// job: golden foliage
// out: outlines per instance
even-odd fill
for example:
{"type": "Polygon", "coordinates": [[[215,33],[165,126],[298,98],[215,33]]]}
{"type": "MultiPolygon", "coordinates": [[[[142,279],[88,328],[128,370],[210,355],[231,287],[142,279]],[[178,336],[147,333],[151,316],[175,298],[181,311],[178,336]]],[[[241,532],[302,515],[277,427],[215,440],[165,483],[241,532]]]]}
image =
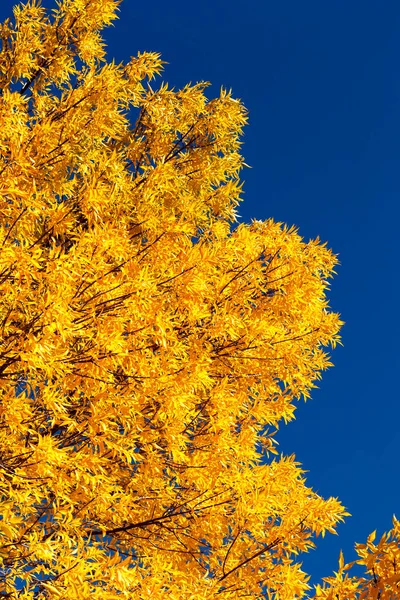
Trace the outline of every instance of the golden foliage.
{"type": "Polygon", "coordinates": [[[159,54],[141,53],[124,66],[106,62],[101,29],[115,19],[119,0],[60,0],[51,15],[33,0],[14,9],[14,17],[1,25],[0,96],[0,288],[0,475],[2,519],[0,523],[0,589],[4,597],[30,599],[159,598],[208,600],[212,598],[265,597],[292,600],[310,589],[296,556],[314,546],[313,537],[331,530],[347,514],[337,499],[324,500],[306,486],[301,469],[292,456],[266,460],[270,453],[277,454],[272,430],[293,417],[295,400],[308,394],[330,362],[324,347],[337,343],[340,318],[329,310],[325,293],[337,259],[319,240],[304,243],[295,230],[270,221],[232,227],[240,197],[240,136],[247,117],[243,106],[224,89],[215,100],[207,101],[204,82],[175,92],[164,85],[155,91],[147,83],[163,69],[159,54]],[[128,115],[137,112],[133,126],[128,115]]]}
{"type": "Polygon", "coordinates": [[[315,600],[397,600],[400,596],[400,522],[393,516],[393,526],[391,531],[383,535],[377,544],[373,544],[377,533],[373,531],[368,537],[366,544],[356,544],[356,550],[359,559],[345,565],[343,554],[340,555],[338,572],[332,577],[324,578],[324,586],[317,586],[315,600]],[[347,572],[356,565],[360,565],[365,568],[367,577],[350,576],[347,572]]]}

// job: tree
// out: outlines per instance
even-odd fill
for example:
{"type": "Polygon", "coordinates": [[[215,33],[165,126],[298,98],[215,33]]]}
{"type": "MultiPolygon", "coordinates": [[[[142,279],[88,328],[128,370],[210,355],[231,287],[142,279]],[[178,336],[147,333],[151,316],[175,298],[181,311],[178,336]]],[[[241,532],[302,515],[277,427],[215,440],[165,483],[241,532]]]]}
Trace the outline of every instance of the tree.
{"type": "MultiPolygon", "coordinates": [[[[270,221],[235,226],[236,208],[240,200],[240,137],[247,118],[245,108],[226,91],[208,102],[204,82],[175,91],[164,84],[154,92],[149,81],[163,69],[159,54],[141,53],[122,66],[106,62],[101,30],[115,19],[119,0],[61,0],[51,15],[35,0],[14,8],[14,17],[1,25],[0,170],[1,201],[0,224],[0,375],[1,597],[30,599],[113,598],[230,599],[241,597],[291,599],[304,596],[309,587],[296,556],[314,546],[314,537],[331,530],[347,514],[337,498],[323,499],[306,486],[302,470],[293,457],[269,457],[277,454],[274,433],[280,421],[293,419],[296,399],[307,395],[330,363],[326,348],[339,340],[340,318],[328,308],[326,292],[337,258],[318,240],[305,243],[294,229],[270,221]]],[[[327,587],[316,591],[325,598],[333,597],[327,587]]]]}

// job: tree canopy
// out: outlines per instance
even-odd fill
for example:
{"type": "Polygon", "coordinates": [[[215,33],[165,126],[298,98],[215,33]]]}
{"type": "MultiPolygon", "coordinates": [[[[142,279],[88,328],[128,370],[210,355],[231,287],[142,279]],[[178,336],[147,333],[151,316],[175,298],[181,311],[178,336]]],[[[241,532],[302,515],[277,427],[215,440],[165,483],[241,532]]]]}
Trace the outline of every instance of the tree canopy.
{"type": "MultiPolygon", "coordinates": [[[[149,83],[162,69],[161,57],[154,53],[137,54],[125,64],[107,63],[101,30],[116,18],[119,0],[60,0],[51,14],[33,0],[14,8],[14,16],[1,24],[0,83],[0,362],[0,593],[3,598],[40,599],[141,599],[227,600],[242,597],[292,600],[309,594],[308,576],[302,571],[300,555],[315,546],[315,537],[333,531],[348,513],[336,498],[324,499],[307,486],[303,471],[293,456],[278,456],[274,435],[280,423],[294,419],[295,401],[307,396],[330,363],[328,349],[339,341],[340,317],[329,309],[326,290],[338,259],[319,239],[305,243],[296,230],[270,220],[238,225],[236,212],[241,195],[241,134],[247,118],[245,107],[226,90],[210,101],[205,95],[206,83],[185,86],[181,91],[149,83]]],[[[397,598],[400,525],[395,519],[393,531],[375,546],[373,536],[358,550],[367,578],[351,577],[341,556],[338,573],[315,592],[318,599],[397,598]]]]}

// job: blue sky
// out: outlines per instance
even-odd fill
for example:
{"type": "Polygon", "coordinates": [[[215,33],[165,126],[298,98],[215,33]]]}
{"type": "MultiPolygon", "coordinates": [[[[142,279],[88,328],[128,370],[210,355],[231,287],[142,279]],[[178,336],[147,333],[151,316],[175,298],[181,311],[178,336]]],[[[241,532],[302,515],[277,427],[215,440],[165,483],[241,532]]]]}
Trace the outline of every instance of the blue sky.
{"type": "MultiPolygon", "coordinates": [[[[339,529],[339,535],[321,539],[317,550],[304,558],[304,567],[315,582],[335,569],[340,548],[352,560],[354,541],[362,542],[375,527],[379,533],[390,528],[392,513],[400,515],[400,485],[398,451],[400,436],[400,398],[396,378],[399,374],[399,236],[398,232],[400,185],[400,4],[393,0],[330,0],[279,0],[246,0],[203,0],[199,2],[154,0],[150,3],[126,0],[121,7],[121,20],[107,32],[110,56],[122,61],[142,50],[160,51],[167,64],[163,78],[175,87],[202,80],[213,82],[208,94],[216,94],[221,86],[231,88],[249,109],[249,125],[245,130],[244,156],[253,169],[243,172],[245,197],[239,213],[243,220],[272,218],[297,226],[305,238],[320,236],[340,257],[341,265],[332,284],[331,303],[347,323],[343,330],[344,347],[334,351],[335,368],[326,373],[312,400],[299,406],[296,421],[283,428],[278,437],[283,453],[294,453],[308,472],[308,483],[324,496],[338,496],[353,515],[339,529]]],[[[13,1],[1,0],[0,20],[9,14],[13,1]]]]}

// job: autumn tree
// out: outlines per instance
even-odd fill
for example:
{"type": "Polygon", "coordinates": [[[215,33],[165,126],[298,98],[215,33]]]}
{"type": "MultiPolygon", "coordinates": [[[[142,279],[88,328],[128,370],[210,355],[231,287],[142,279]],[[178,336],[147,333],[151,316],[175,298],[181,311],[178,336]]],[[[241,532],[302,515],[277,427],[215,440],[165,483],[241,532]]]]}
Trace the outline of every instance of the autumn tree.
{"type": "MultiPolygon", "coordinates": [[[[231,599],[241,597],[287,599],[302,598],[309,588],[297,555],[313,547],[315,536],[333,530],[347,513],[337,499],[323,499],[308,487],[295,457],[270,457],[276,453],[274,434],[279,424],[293,418],[296,400],[307,395],[330,363],[326,348],[337,343],[341,321],[328,307],[326,292],[337,258],[318,240],[305,243],[294,229],[272,221],[236,225],[236,209],[240,200],[240,137],[247,118],[243,105],[224,90],[214,100],[206,100],[204,82],[175,91],[162,84],[153,90],[149,82],[163,69],[159,54],[140,53],[125,64],[107,63],[101,30],[116,18],[119,0],[61,0],[50,14],[35,0],[30,0],[1,25],[0,84],[0,330],[0,507],[0,593],[3,598],[40,599],[231,599]]],[[[318,597],[331,598],[336,580],[317,590],[318,597]]]]}

